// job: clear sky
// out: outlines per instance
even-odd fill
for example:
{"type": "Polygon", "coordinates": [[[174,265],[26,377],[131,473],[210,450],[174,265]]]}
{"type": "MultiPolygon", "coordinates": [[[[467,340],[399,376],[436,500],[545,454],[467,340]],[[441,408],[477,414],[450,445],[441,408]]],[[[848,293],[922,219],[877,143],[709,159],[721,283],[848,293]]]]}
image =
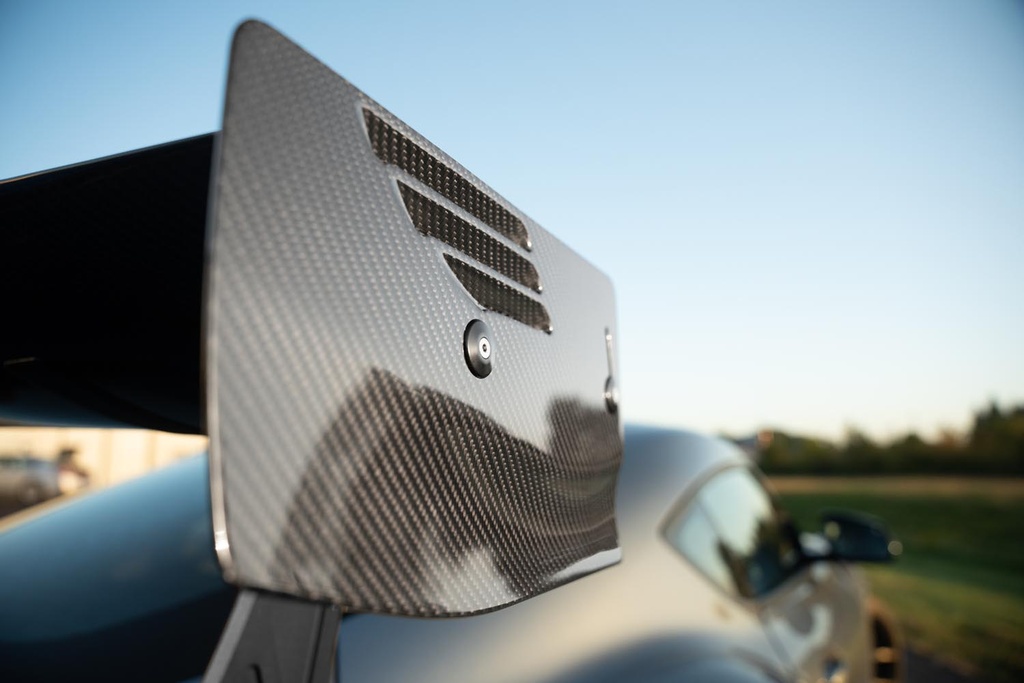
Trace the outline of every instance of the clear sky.
{"type": "Polygon", "coordinates": [[[340,2],[71,2],[0,0],[0,179],[215,130],[218,126],[230,33],[239,20],[254,16],[268,21],[352,81],[613,277],[618,295],[624,412],[627,419],[736,433],[769,426],[835,437],[854,424],[879,437],[965,425],[970,410],[990,400],[1024,401],[1024,3],[1012,0],[908,0],[901,2],[340,2]]]}

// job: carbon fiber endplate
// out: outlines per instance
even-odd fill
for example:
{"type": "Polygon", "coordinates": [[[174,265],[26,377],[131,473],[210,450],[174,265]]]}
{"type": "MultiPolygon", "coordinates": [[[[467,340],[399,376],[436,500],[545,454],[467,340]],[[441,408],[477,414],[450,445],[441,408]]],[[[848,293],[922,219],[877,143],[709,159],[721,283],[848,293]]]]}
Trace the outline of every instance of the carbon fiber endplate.
{"type": "Polygon", "coordinates": [[[238,584],[339,604],[349,610],[428,616],[468,614],[517,602],[618,560],[613,495],[622,452],[621,425],[605,404],[604,389],[613,364],[607,339],[615,334],[614,298],[610,281],[418,134],[273,29],[251,21],[238,28],[232,51],[223,127],[214,167],[205,316],[207,395],[215,537],[225,575],[238,584]],[[489,324],[492,372],[481,380],[467,367],[463,333],[475,318],[489,324]],[[478,299],[460,283],[467,268],[495,282],[478,299]],[[414,220],[402,197],[403,186],[432,205],[414,220]],[[544,330],[519,311],[537,308],[549,317],[544,330]],[[515,264],[518,281],[494,268],[515,264]]]}

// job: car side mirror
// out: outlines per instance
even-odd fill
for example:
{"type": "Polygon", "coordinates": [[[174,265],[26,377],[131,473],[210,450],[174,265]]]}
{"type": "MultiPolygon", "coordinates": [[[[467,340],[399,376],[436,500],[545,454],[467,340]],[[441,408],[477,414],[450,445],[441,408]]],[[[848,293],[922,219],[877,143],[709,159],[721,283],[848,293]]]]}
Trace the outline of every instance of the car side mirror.
{"type": "Polygon", "coordinates": [[[825,558],[830,559],[861,562],[873,562],[878,563],[889,562],[902,553],[902,544],[893,538],[886,526],[880,519],[861,513],[842,511],[829,511],[821,514],[823,535],[830,545],[830,551],[825,558]]]}

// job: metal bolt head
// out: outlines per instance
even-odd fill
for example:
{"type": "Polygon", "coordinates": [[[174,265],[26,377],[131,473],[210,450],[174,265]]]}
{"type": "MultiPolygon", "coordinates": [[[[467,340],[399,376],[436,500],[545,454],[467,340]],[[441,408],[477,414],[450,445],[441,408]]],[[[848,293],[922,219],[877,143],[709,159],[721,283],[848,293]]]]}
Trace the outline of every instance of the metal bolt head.
{"type": "Polygon", "coordinates": [[[485,378],[491,373],[494,353],[493,333],[486,323],[478,319],[470,322],[464,333],[464,353],[467,364],[472,373],[479,378],[485,378]]]}

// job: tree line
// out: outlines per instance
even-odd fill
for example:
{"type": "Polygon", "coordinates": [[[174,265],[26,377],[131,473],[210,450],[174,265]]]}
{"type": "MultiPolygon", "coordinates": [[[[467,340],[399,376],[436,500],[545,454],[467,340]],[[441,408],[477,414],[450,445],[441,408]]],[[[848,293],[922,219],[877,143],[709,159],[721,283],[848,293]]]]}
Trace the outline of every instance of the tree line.
{"type": "Polygon", "coordinates": [[[1024,403],[1004,410],[994,401],[986,407],[974,413],[972,426],[965,434],[959,434],[946,430],[932,440],[923,439],[917,433],[910,433],[887,442],[875,441],[857,429],[851,429],[842,444],[774,431],[770,439],[763,439],[759,452],[761,466],[768,474],[813,474],[817,475],[886,474],[1024,475],[1024,403]]]}

